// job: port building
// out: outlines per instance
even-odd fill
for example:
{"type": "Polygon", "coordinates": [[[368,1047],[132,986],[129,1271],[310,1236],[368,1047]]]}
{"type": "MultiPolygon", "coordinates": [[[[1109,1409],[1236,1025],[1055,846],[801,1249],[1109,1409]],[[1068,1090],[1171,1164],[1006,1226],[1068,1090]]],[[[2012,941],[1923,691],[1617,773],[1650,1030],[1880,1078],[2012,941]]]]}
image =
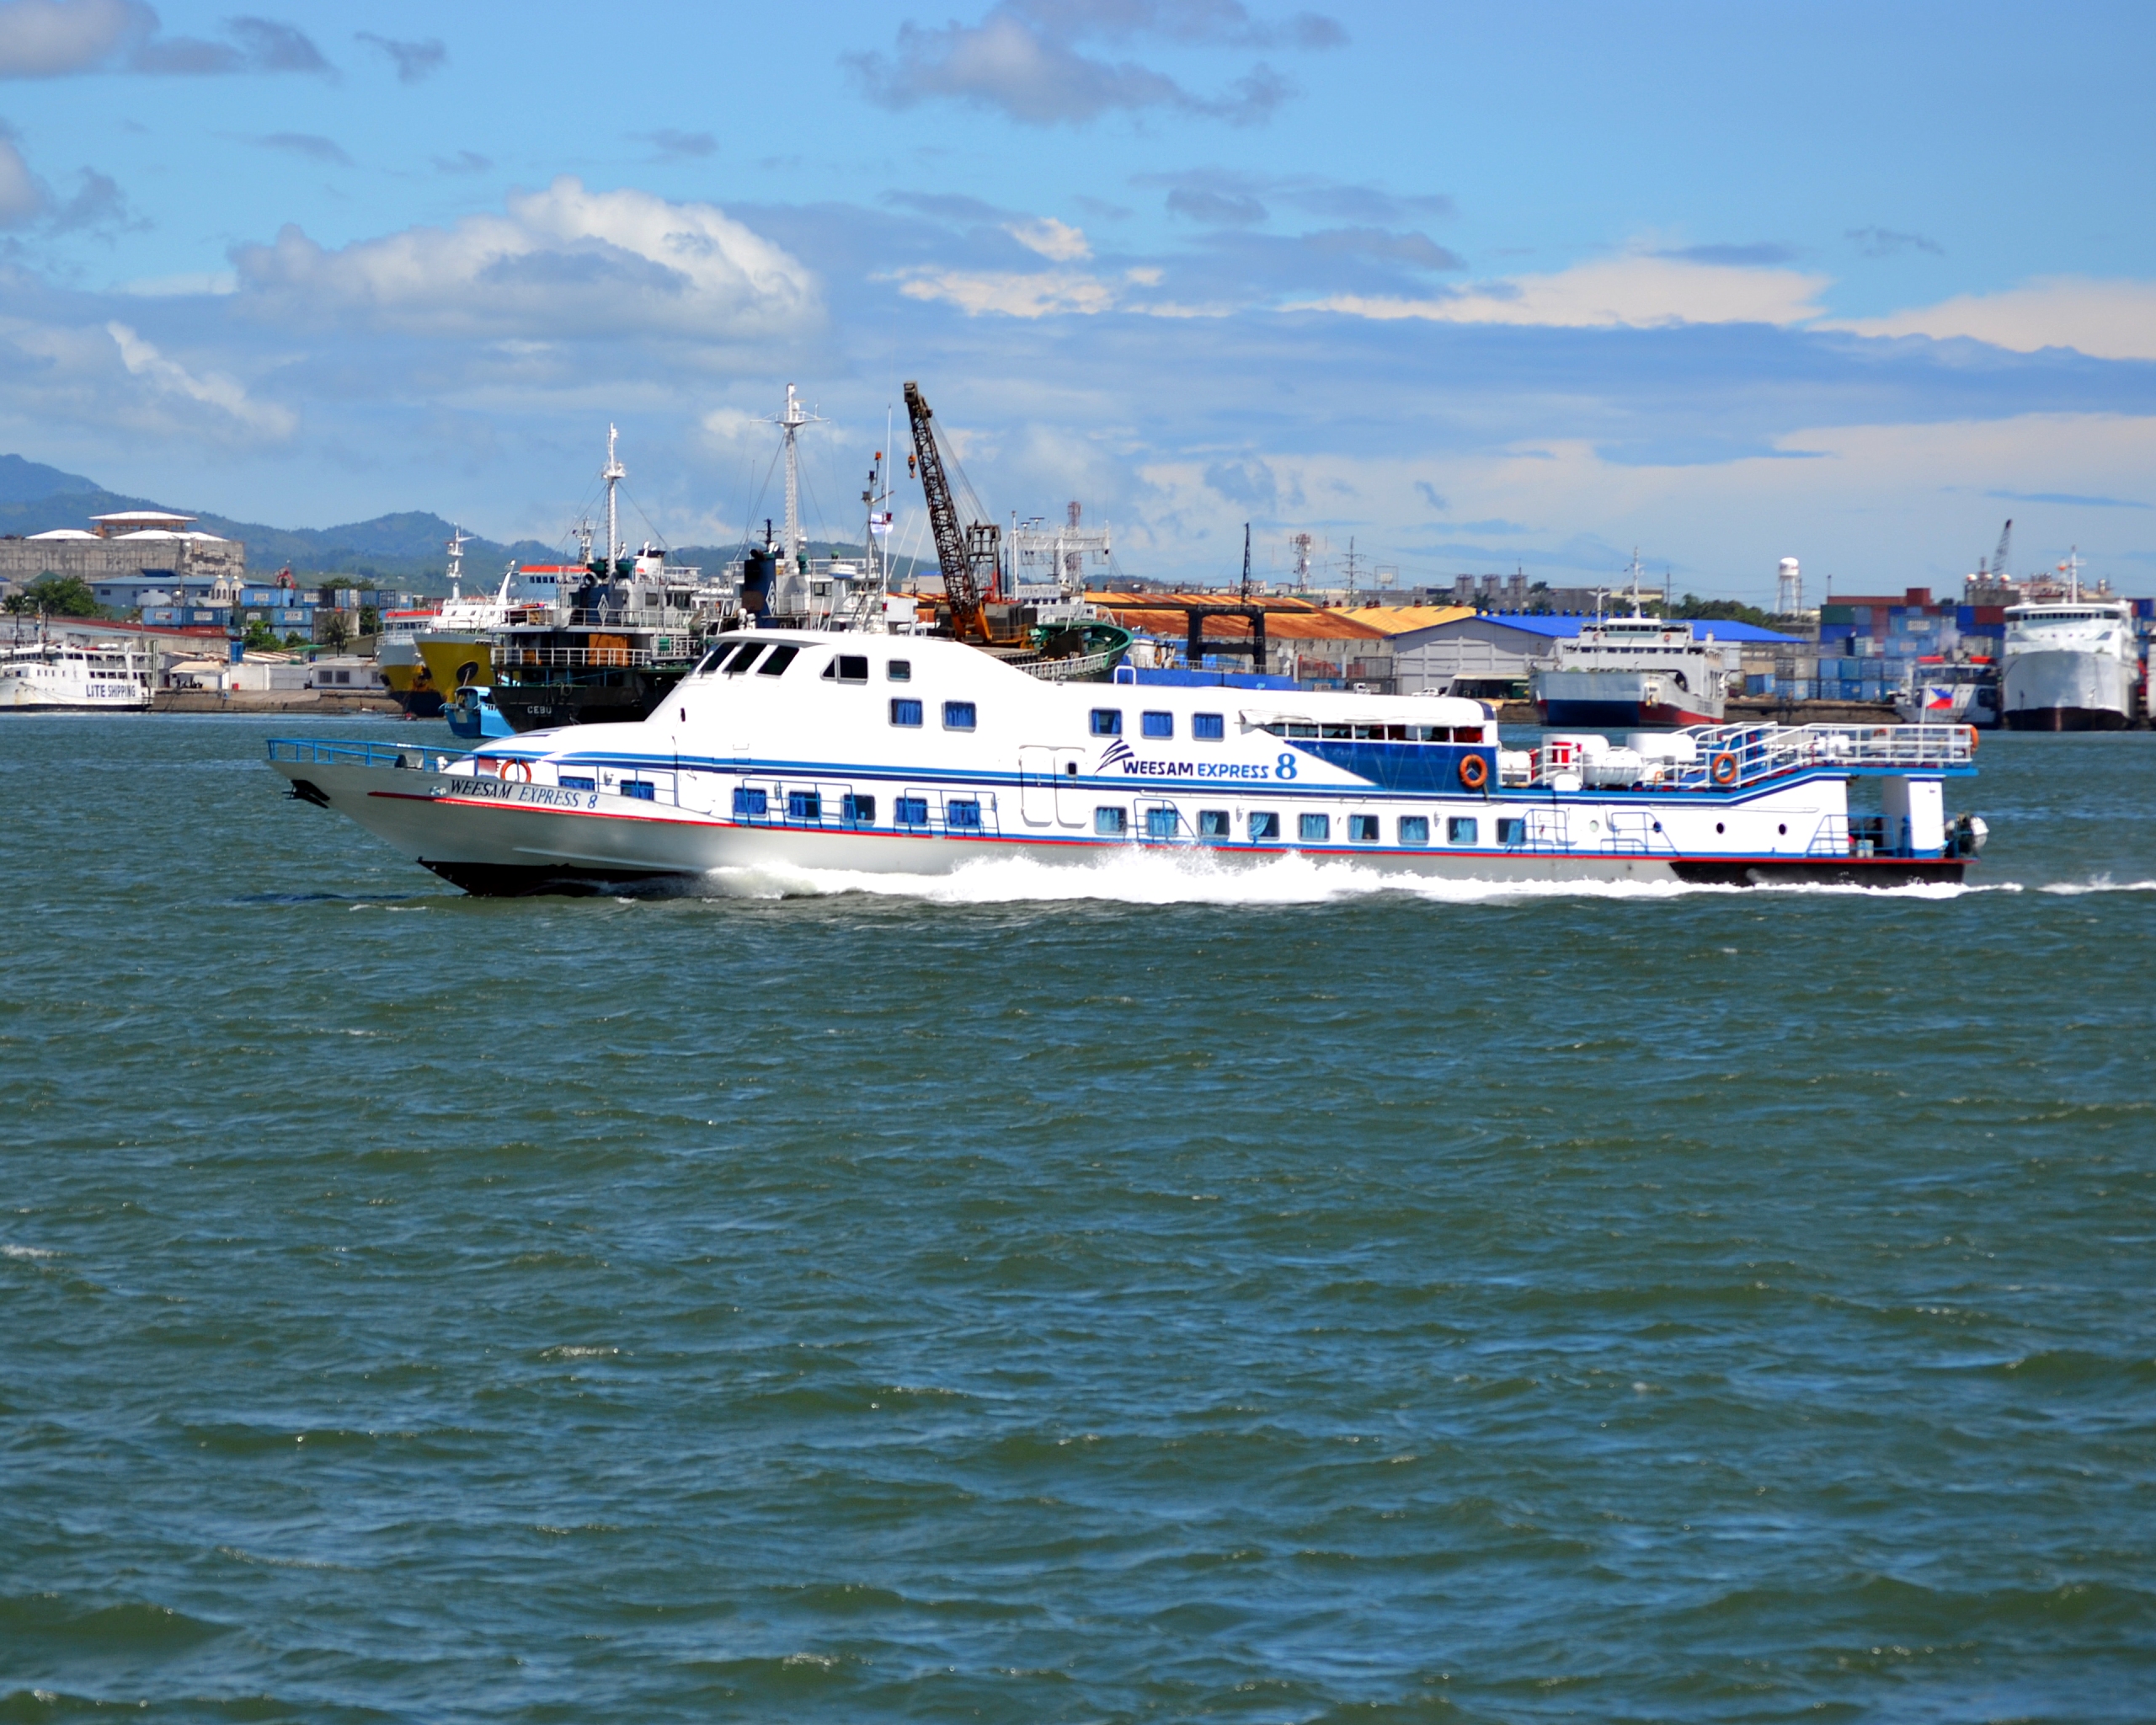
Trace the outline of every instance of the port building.
{"type": "Polygon", "coordinates": [[[93,516],[87,528],[61,528],[26,537],[0,537],[0,579],[24,586],[46,574],[77,577],[97,591],[99,604],[127,610],[141,606],[140,592],[152,588],[227,605],[246,576],[244,543],[192,529],[195,517],[157,510],[128,510],[93,516]]]}

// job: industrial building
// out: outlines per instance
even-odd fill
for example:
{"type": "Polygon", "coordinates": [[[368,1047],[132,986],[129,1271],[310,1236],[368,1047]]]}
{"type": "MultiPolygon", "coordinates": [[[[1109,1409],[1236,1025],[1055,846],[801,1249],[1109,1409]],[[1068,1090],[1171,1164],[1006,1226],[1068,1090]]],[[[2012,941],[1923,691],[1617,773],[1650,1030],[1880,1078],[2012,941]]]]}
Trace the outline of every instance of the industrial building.
{"type": "MultiPolygon", "coordinates": [[[[1577,637],[1582,625],[1595,620],[1592,613],[1473,612],[1457,607],[1432,607],[1409,613],[1407,608],[1386,608],[1412,626],[1395,630],[1390,641],[1397,686],[1402,691],[1438,690],[1492,700],[1524,698],[1534,669],[1552,659],[1556,641],[1577,637]]],[[[1739,622],[1698,619],[1692,625],[1698,637],[1722,643],[1732,650],[1731,669],[1753,673],[1744,657],[1768,649],[1789,649],[1804,645],[1793,638],[1739,622]]],[[[1380,613],[1366,610],[1353,615],[1371,619],[1380,613]]]]}
{"type": "Polygon", "coordinates": [[[1295,598],[1267,596],[1243,601],[1230,592],[1167,593],[1088,592],[1086,601],[1135,634],[1188,650],[1194,623],[1200,627],[1198,653],[1190,655],[1194,667],[1253,670],[1291,678],[1305,687],[1335,688],[1364,686],[1380,692],[1391,692],[1396,684],[1390,640],[1383,631],[1338,609],[1324,608],[1295,598]],[[1264,663],[1252,663],[1257,636],[1262,630],[1264,663]]]}
{"type": "MultiPolygon", "coordinates": [[[[191,530],[194,517],[161,511],[120,511],[92,517],[88,529],[61,528],[26,537],[0,537],[0,578],[24,586],[44,574],[79,578],[95,590],[131,581],[165,589],[179,585],[191,597],[209,595],[211,602],[227,604],[246,574],[244,543],[191,530]]],[[[132,610],[142,601],[132,595],[106,599],[101,593],[98,602],[132,610]]]]}

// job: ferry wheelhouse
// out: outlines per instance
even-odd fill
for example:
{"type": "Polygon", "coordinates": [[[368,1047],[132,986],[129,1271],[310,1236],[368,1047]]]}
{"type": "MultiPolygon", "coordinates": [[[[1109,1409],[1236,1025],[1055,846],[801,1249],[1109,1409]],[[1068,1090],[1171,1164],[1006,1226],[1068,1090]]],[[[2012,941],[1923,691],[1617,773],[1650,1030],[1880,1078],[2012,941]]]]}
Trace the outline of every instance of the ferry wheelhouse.
{"type": "Polygon", "coordinates": [[[482,895],[590,889],[771,866],[937,875],[995,854],[1082,865],[1134,846],[1195,853],[1234,866],[1299,853],[1405,874],[1514,881],[1588,879],[1892,884],[1958,880],[1982,844],[1983,823],[1945,809],[1945,782],[1973,772],[1974,734],[1964,726],[1710,726],[1630,739],[1546,736],[1534,750],[1504,747],[1490,708],[1474,699],[1126,682],[1058,682],[947,638],[755,629],[725,635],[643,722],[521,734],[462,756],[414,746],[276,740],[270,758],[297,798],[342,814],[453,884],[482,895]],[[1853,805],[1851,787],[1876,781],[1876,803],[1853,805]]]}

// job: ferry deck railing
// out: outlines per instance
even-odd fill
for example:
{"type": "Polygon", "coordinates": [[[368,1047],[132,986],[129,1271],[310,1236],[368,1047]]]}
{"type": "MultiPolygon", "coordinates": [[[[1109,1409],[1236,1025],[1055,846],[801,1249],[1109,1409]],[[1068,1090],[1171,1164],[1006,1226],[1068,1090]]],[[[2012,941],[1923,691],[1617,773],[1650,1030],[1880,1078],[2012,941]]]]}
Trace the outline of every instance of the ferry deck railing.
{"type": "MultiPolygon", "coordinates": [[[[1650,756],[1642,761],[1639,783],[1655,789],[1734,791],[1799,771],[1818,768],[1863,776],[1929,773],[1960,777],[1974,772],[1976,734],[1968,725],[1913,724],[1881,725],[1736,726],[1697,727],[1677,734],[1690,738],[1694,757],[1688,761],[1650,756]]],[[[1620,788],[1591,771],[1596,757],[1571,756],[1553,761],[1547,747],[1538,752],[1530,785],[1547,789],[1564,773],[1599,778],[1595,788],[1620,788]]]]}
{"type": "Polygon", "coordinates": [[[268,743],[269,759],[289,763],[444,772],[469,758],[468,751],[413,744],[400,745],[318,740],[270,739],[268,743]]]}

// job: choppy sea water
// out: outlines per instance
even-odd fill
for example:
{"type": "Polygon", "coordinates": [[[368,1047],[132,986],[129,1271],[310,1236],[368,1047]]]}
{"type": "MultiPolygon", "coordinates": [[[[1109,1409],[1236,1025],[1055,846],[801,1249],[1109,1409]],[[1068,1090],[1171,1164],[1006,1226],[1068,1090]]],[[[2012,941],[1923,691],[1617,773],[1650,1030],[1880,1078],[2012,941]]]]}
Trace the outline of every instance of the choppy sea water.
{"type": "Polygon", "coordinates": [[[1987,738],[1967,800],[1994,829],[1980,889],[1903,893],[1390,889],[1345,868],[1206,876],[1142,859],[1081,877],[1002,863],[940,884],[738,878],[692,899],[466,900],[333,816],[282,798],[261,746],[294,722],[114,717],[0,724],[0,1719],[371,1720],[2145,1720],[2156,1711],[2156,736],[1987,738]]]}

